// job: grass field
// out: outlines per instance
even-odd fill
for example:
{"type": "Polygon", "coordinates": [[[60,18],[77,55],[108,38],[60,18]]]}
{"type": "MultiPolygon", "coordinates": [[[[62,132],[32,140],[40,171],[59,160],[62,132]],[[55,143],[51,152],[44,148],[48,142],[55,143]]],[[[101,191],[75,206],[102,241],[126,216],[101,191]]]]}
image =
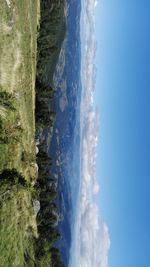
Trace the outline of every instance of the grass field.
{"type": "MultiPolygon", "coordinates": [[[[35,156],[35,144],[34,140],[35,132],[35,81],[36,65],[37,43],[37,26],[39,18],[40,8],[39,0],[0,0],[0,175],[6,169],[15,169],[24,176],[28,183],[34,184],[36,177],[35,156]]],[[[10,183],[4,184],[1,178],[0,183],[0,267],[11,267],[34,266],[33,236],[37,236],[36,222],[34,212],[32,206],[31,190],[22,187],[18,185],[13,185],[10,183]]]]}
{"type": "Polygon", "coordinates": [[[3,106],[3,103],[0,103],[0,113],[1,117],[0,124],[1,129],[0,144],[1,157],[0,162],[0,171],[4,168],[15,168],[24,174],[27,180],[28,179],[34,178],[35,146],[34,142],[35,126],[34,112],[35,108],[35,83],[36,61],[36,51],[38,10],[38,0],[30,1],[32,0],[20,1],[21,0],[11,1],[11,7],[8,7],[6,0],[0,0],[0,45],[0,92],[8,92],[10,95],[10,99],[15,110],[12,110],[8,107],[3,106]],[[3,141],[3,134],[8,139],[3,141]]]}

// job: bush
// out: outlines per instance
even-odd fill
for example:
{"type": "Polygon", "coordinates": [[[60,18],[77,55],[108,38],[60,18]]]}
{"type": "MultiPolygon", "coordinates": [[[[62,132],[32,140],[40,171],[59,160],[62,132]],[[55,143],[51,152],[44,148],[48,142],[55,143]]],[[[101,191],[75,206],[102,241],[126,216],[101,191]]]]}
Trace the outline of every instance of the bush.
{"type": "Polygon", "coordinates": [[[2,105],[4,107],[13,111],[16,110],[14,106],[14,99],[13,95],[5,91],[1,91],[3,92],[0,92],[0,105],[2,105]]]}
{"type": "Polygon", "coordinates": [[[28,183],[27,182],[23,176],[15,169],[14,168],[12,169],[4,169],[0,175],[0,180],[3,181],[7,181],[5,182],[13,184],[17,185],[20,185],[24,187],[29,187],[28,183]]]}

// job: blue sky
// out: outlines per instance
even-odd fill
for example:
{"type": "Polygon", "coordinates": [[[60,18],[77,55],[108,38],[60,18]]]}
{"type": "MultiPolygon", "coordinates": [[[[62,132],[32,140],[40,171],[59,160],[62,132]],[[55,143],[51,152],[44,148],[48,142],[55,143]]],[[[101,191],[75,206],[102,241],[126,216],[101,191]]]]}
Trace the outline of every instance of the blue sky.
{"type": "Polygon", "coordinates": [[[138,0],[134,1],[130,0],[100,0],[97,6],[96,15],[96,37],[98,44],[96,59],[97,71],[96,94],[95,101],[98,107],[100,114],[100,123],[97,168],[97,175],[100,181],[100,192],[99,201],[103,216],[109,228],[111,243],[111,247],[109,253],[109,267],[150,267],[150,1],[142,0],[138,0]]]}

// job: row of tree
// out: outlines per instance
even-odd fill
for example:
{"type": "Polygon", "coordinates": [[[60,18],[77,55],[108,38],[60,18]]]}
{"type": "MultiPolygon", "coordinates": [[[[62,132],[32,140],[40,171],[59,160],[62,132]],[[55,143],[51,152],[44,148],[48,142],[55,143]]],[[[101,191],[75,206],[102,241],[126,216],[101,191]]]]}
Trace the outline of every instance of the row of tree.
{"type": "Polygon", "coordinates": [[[65,28],[64,7],[64,0],[54,0],[56,1],[48,0],[41,0],[41,12],[40,27],[38,35],[38,43],[37,72],[37,76],[40,81],[44,81],[44,83],[52,79],[53,74],[61,47],[62,42],[64,38],[65,32],[65,28]]]}
{"type": "MultiPolygon", "coordinates": [[[[49,80],[52,78],[61,46],[62,41],[64,37],[65,28],[64,15],[64,0],[41,0],[41,13],[40,28],[38,36],[38,43],[37,41],[38,52],[36,86],[36,107],[35,111],[36,129],[42,129],[42,133],[46,129],[54,126],[56,113],[51,108],[50,103],[54,96],[54,89],[49,84],[49,80]]],[[[64,267],[59,249],[55,245],[57,240],[61,238],[61,235],[58,229],[59,211],[57,204],[58,191],[57,190],[57,181],[54,175],[50,171],[53,161],[47,152],[46,144],[41,137],[42,141],[39,146],[39,151],[37,155],[38,173],[38,178],[36,184],[36,190],[40,204],[40,210],[37,215],[37,223],[39,236],[35,243],[35,267],[64,267]]]]}
{"type": "Polygon", "coordinates": [[[36,125],[38,126],[45,127],[49,127],[53,126],[55,119],[55,112],[50,109],[50,100],[53,98],[54,92],[53,88],[50,86],[45,85],[37,79],[36,84],[36,106],[35,113],[36,125]]]}
{"type": "Polygon", "coordinates": [[[57,195],[58,195],[57,188],[53,185],[57,182],[55,177],[51,174],[50,169],[51,164],[52,166],[52,159],[46,151],[42,150],[42,146],[41,144],[39,152],[37,156],[37,161],[39,168],[38,177],[36,185],[38,196],[40,203],[40,210],[37,216],[37,220],[38,230],[39,236],[36,242],[36,261],[37,267],[48,266],[53,266],[62,267],[64,266],[61,260],[61,256],[59,250],[54,245],[57,240],[62,237],[59,232],[57,227],[59,219],[59,215],[58,208],[56,203],[57,195]]]}

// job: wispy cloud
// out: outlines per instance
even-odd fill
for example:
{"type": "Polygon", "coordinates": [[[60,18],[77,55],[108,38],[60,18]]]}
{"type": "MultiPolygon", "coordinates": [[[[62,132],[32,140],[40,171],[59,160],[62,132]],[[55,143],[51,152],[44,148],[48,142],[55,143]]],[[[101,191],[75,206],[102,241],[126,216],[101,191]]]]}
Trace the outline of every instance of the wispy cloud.
{"type": "Polygon", "coordinates": [[[97,140],[98,118],[98,113],[91,108],[87,110],[83,117],[82,125],[81,156],[81,181],[80,188],[77,211],[76,223],[74,237],[74,242],[72,252],[72,258],[70,266],[77,267],[108,267],[108,251],[110,246],[110,242],[107,225],[103,222],[100,213],[99,209],[95,201],[95,196],[99,191],[99,185],[96,178],[96,156],[97,140]]]}
{"type": "Polygon", "coordinates": [[[81,77],[83,90],[81,102],[81,118],[80,122],[81,126],[81,177],[80,188],[74,234],[74,241],[72,246],[70,267],[108,267],[108,251],[110,246],[110,242],[107,225],[102,220],[98,206],[95,201],[95,196],[99,191],[99,186],[96,175],[96,151],[98,138],[97,138],[99,119],[98,111],[94,109],[93,96],[95,85],[96,68],[94,62],[96,51],[96,42],[94,28],[94,23],[95,9],[97,5],[97,1],[93,0],[82,0],[81,25],[81,53],[82,57],[81,62],[81,77]]]}

